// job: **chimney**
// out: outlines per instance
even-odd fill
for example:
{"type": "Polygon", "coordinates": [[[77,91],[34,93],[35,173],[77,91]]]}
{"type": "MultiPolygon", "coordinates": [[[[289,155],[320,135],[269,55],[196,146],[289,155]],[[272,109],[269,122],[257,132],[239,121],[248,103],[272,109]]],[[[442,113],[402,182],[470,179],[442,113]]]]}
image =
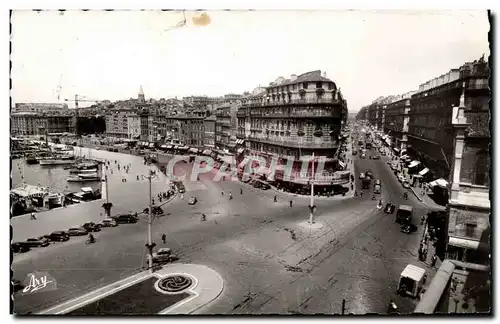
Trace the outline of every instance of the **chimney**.
{"type": "Polygon", "coordinates": [[[327,73],[325,72],[327,71],[323,72],[322,76],[325,78],[327,78],[327,73]]]}
{"type": "Polygon", "coordinates": [[[295,81],[297,79],[297,75],[296,74],[292,74],[290,78],[291,81],[295,81]]]}

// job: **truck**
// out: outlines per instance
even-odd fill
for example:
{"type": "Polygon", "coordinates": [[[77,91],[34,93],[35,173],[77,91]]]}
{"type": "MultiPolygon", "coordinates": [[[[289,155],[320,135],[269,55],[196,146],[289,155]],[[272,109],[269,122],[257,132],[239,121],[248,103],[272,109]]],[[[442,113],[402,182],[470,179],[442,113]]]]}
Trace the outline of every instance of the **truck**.
{"type": "Polygon", "coordinates": [[[364,189],[368,189],[370,188],[371,180],[369,177],[366,177],[362,179],[362,188],[364,189]]]}
{"type": "Polygon", "coordinates": [[[410,225],[412,221],[412,207],[407,205],[400,205],[397,211],[396,216],[396,222],[401,224],[402,225],[410,225]]]}

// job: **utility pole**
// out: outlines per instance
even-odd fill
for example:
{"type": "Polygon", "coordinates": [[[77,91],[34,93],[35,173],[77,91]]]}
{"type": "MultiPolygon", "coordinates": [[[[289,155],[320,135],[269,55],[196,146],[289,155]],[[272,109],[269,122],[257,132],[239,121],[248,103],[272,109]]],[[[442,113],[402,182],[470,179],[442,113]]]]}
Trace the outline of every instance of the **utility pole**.
{"type": "Polygon", "coordinates": [[[152,241],[152,206],[153,208],[152,199],[152,181],[151,183],[153,176],[154,176],[153,171],[149,170],[149,174],[146,178],[148,179],[149,185],[149,198],[148,219],[148,242],[146,245],[147,248],[149,253],[148,258],[149,269],[150,273],[153,273],[153,262],[152,251],[155,245],[152,241]]]}
{"type": "MultiPolygon", "coordinates": [[[[108,184],[108,177],[106,171],[105,174],[105,189],[106,199],[106,203],[109,203],[109,199],[108,184]]],[[[102,166],[101,167],[102,169],[102,166]]]]}
{"type": "Polygon", "coordinates": [[[315,161],[314,152],[312,154],[312,168],[311,181],[310,179],[311,184],[311,188],[310,205],[310,209],[309,222],[311,225],[315,222],[313,221],[314,205],[314,165],[315,161]]]}

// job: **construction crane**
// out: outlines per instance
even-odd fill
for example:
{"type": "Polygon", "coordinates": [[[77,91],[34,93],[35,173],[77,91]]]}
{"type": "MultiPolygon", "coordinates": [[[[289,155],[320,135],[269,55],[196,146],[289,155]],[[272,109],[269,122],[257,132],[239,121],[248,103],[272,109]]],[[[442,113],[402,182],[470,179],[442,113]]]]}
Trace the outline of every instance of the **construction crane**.
{"type": "Polygon", "coordinates": [[[79,105],[78,107],[79,102],[98,102],[98,100],[95,100],[87,98],[84,96],[80,96],[80,98],[78,94],[75,94],[75,99],[71,100],[72,99],[65,99],[66,102],[74,102],[75,104],[75,111],[76,115],[78,115],[78,111],[79,105]]]}

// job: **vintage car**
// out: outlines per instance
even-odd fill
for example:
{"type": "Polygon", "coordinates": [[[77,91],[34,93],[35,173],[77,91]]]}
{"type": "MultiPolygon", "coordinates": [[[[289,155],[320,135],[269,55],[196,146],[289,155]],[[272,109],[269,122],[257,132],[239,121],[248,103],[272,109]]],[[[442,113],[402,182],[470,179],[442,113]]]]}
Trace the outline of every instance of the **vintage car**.
{"type": "Polygon", "coordinates": [[[28,238],[25,243],[31,247],[45,247],[49,245],[50,245],[50,240],[43,236],[41,236],[37,238],[28,238]]]}
{"type": "MultiPolygon", "coordinates": [[[[169,248],[161,248],[156,252],[152,253],[153,263],[163,263],[175,261],[179,259],[179,258],[171,253],[171,249],[169,248]]],[[[148,256],[145,257],[148,258],[148,256]]]]}
{"type": "Polygon", "coordinates": [[[115,216],[111,217],[117,224],[124,223],[122,224],[131,223],[137,223],[138,219],[132,214],[122,214],[115,216]]]}
{"type": "Polygon", "coordinates": [[[110,218],[104,218],[106,219],[102,220],[101,225],[103,227],[114,227],[118,226],[117,222],[114,219],[110,218]]]}
{"type": "Polygon", "coordinates": [[[197,198],[195,197],[191,197],[188,202],[189,205],[195,205],[197,202],[197,198]]]}
{"type": "Polygon", "coordinates": [[[61,242],[68,241],[70,238],[68,234],[66,232],[62,231],[55,231],[48,235],[48,238],[52,241],[57,241],[61,242]]]}
{"type": "Polygon", "coordinates": [[[395,209],[395,205],[391,204],[392,203],[387,203],[384,209],[384,212],[390,214],[392,214],[393,213],[395,209]]]}

